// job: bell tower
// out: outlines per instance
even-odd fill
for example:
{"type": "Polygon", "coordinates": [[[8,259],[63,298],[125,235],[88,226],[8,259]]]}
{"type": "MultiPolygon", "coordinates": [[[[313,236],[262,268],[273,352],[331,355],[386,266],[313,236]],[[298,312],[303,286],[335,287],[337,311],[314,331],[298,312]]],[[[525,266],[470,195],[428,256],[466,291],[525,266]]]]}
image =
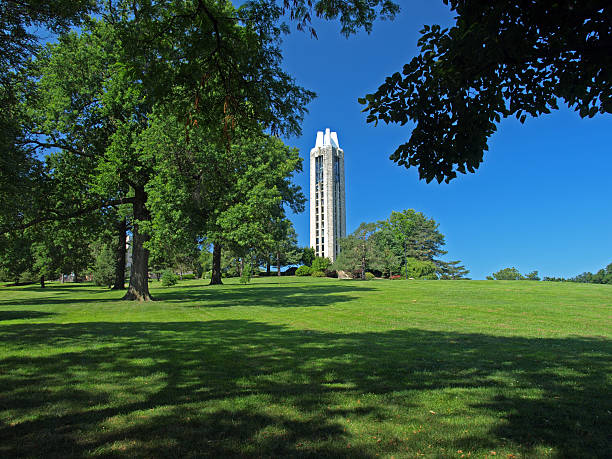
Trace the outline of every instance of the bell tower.
{"type": "Polygon", "coordinates": [[[310,152],[310,246],[315,249],[315,255],[321,257],[327,257],[334,261],[339,251],[339,239],[346,237],[345,183],[344,164],[344,152],[339,146],[337,134],[328,128],[324,131],[318,131],[314,148],[310,152]]]}

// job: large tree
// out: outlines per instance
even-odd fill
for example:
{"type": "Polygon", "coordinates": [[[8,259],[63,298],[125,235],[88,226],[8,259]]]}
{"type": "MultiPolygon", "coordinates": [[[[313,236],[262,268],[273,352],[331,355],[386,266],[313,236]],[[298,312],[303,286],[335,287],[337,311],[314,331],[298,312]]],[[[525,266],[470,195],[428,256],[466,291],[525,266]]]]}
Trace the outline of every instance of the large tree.
{"type": "MultiPolygon", "coordinates": [[[[62,37],[58,45],[51,46],[42,64],[40,88],[43,96],[44,115],[39,123],[45,141],[33,136],[29,141],[40,146],[59,148],[62,154],[78,158],[92,174],[90,185],[101,197],[100,206],[121,203],[131,203],[133,218],[133,260],[127,299],[148,300],[148,244],[152,229],[148,200],[152,180],[165,163],[149,149],[143,137],[151,128],[154,109],[181,120],[185,137],[198,127],[206,127],[207,141],[219,151],[229,151],[235,127],[261,125],[280,133],[297,133],[305,104],[312,95],[298,87],[280,68],[280,54],[277,48],[280,31],[265,25],[266,15],[260,18],[259,28],[239,24],[237,12],[226,2],[162,2],[158,4],[118,2],[116,10],[109,10],[106,21],[94,21],[80,34],[73,33],[62,37]]],[[[175,149],[173,153],[186,154],[190,152],[175,149]]]]}
{"type": "Polygon", "coordinates": [[[536,117],[558,108],[559,100],[576,110],[583,118],[612,112],[612,5],[609,0],[561,0],[553,2],[526,0],[503,1],[443,0],[456,14],[456,24],[446,30],[437,25],[424,27],[419,43],[421,52],[399,71],[388,77],[376,92],[360,100],[368,113],[367,121],[405,124],[412,120],[414,124],[409,140],[398,147],[390,158],[401,166],[418,168],[420,177],[425,180],[450,181],[460,173],[473,172],[478,168],[488,147],[488,139],[495,131],[502,118],[514,116],[522,122],[529,116],[536,117]]]}
{"type": "Polygon", "coordinates": [[[0,279],[4,281],[12,281],[16,284],[19,283],[20,277],[24,272],[32,268],[34,262],[31,249],[32,240],[27,233],[13,233],[9,235],[4,235],[0,241],[0,279]]]}
{"type": "Polygon", "coordinates": [[[127,63],[129,57],[123,48],[115,45],[121,36],[116,28],[104,22],[93,21],[83,32],[63,35],[57,44],[50,45],[38,61],[40,80],[38,85],[37,112],[34,121],[33,136],[28,139],[28,145],[58,149],[54,156],[61,162],[73,166],[63,168],[66,178],[61,182],[77,188],[75,193],[64,193],[56,215],[87,213],[117,204],[131,204],[133,219],[133,269],[127,299],[148,299],[147,273],[147,255],[142,247],[147,237],[140,225],[148,220],[145,186],[152,172],[151,165],[144,160],[135,146],[139,133],[145,129],[151,105],[146,89],[138,80],[138,74],[127,63]]]}

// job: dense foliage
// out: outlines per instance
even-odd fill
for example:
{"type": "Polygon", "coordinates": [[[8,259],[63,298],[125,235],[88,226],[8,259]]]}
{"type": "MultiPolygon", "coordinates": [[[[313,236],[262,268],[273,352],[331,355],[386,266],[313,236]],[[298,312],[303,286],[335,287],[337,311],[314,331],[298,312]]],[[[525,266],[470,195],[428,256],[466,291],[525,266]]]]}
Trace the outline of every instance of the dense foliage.
{"type": "Polygon", "coordinates": [[[301,252],[300,259],[300,263],[309,267],[313,265],[312,264],[315,258],[315,251],[314,247],[304,247],[301,252]]]}
{"type": "Polygon", "coordinates": [[[612,284],[612,263],[606,266],[595,273],[585,272],[569,280],[575,282],[584,283],[607,284],[612,284]]]}

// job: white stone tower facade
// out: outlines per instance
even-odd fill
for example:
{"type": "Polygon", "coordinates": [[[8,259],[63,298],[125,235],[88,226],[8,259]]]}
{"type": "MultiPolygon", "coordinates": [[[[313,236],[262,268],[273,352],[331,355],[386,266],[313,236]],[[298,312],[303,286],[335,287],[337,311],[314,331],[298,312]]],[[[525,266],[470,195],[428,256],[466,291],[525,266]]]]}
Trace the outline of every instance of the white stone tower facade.
{"type": "Polygon", "coordinates": [[[325,133],[321,131],[317,132],[316,143],[310,154],[310,246],[314,248],[316,256],[327,257],[334,261],[339,251],[339,239],[346,237],[345,183],[344,160],[344,152],[339,146],[337,134],[328,128],[325,133]]]}

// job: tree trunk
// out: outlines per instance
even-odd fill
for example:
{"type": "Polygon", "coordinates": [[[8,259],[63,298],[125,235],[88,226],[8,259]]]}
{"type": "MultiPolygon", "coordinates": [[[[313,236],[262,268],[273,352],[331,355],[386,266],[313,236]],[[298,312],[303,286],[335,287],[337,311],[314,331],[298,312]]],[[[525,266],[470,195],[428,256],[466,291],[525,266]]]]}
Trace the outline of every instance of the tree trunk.
{"type": "Polygon", "coordinates": [[[132,256],[132,264],[131,269],[130,282],[127,293],[122,299],[129,300],[148,301],[153,300],[149,293],[148,282],[148,265],[149,251],[145,248],[145,244],[151,237],[140,230],[140,221],[150,221],[150,215],[146,207],[147,196],[144,187],[136,187],[133,206],[134,212],[132,256]]]}
{"type": "Polygon", "coordinates": [[[114,284],[112,288],[114,290],[121,290],[125,289],[125,276],[126,254],[126,237],[127,225],[126,218],[124,217],[117,222],[117,235],[115,255],[115,277],[114,284]]]}
{"type": "Polygon", "coordinates": [[[361,279],[364,280],[365,280],[365,276],[366,262],[366,258],[364,257],[362,257],[361,270],[361,279]]]}
{"type": "Polygon", "coordinates": [[[266,266],[266,272],[267,276],[270,276],[271,272],[271,258],[268,254],[266,266]]]}
{"type": "Polygon", "coordinates": [[[211,275],[211,280],[209,285],[222,285],[221,274],[221,247],[217,242],[213,246],[212,270],[211,275]]]}
{"type": "Polygon", "coordinates": [[[240,258],[239,271],[240,277],[242,277],[244,272],[244,257],[242,257],[240,258]]]}
{"type": "Polygon", "coordinates": [[[46,276],[42,275],[40,277],[40,284],[41,288],[45,288],[45,277],[46,276]]]}
{"type": "Polygon", "coordinates": [[[405,277],[406,281],[408,279],[407,262],[406,244],[405,240],[404,242],[404,261],[405,277]]]}
{"type": "Polygon", "coordinates": [[[278,251],[276,255],[277,255],[277,276],[281,276],[281,260],[280,262],[281,256],[280,251],[278,251]]]}

